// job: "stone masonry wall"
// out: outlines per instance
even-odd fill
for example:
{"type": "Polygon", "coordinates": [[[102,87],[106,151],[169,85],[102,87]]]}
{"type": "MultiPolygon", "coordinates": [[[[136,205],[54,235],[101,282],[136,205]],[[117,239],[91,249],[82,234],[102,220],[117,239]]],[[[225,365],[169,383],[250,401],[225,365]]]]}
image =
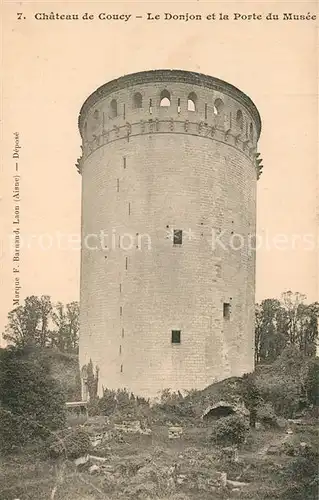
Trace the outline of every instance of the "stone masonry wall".
{"type": "Polygon", "coordinates": [[[82,242],[80,337],[80,361],[81,367],[90,360],[99,367],[100,388],[126,388],[137,394],[153,397],[166,387],[175,390],[202,388],[215,381],[252,370],[254,357],[254,323],[255,255],[247,246],[256,229],[256,178],[255,157],[258,132],[252,114],[242,102],[207,88],[175,82],[162,82],[128,86],[96,102],[82,122],[83,156],[81,162],[82,184],[82,242]],[[175,228],[183,231],[182,245],[173,245],[172,232],[175,228]],[[160,101],[162,90],[169,92],[170,106],[161,108],[160,101]],[[171,343],[172,329],[182,332],[180,345],[171,343]],[[187,97],[194,92],[195,111],[187,110],[187,97]],[[142,108],[134,108],[136,92],[142,95],[142,108]],[[104,231],[107,248],[101,249],[100,231],[104,231]],[[223,109],[213,109],[217,99],[223,100],[223,109]],[[230,304],[229,317],[224,318],[224,304],[230,304]],[[114,108],[113,98],[117,101],[117,116],[113,118],[114,108]],[[238,109],[242,111],[243,121],[236,120],[238,109]],[[233,237],[233,246],[242,246],[236,250],[230,246],[233,237]],[[220,242],[213,240],[220,233],[220,242]]]}

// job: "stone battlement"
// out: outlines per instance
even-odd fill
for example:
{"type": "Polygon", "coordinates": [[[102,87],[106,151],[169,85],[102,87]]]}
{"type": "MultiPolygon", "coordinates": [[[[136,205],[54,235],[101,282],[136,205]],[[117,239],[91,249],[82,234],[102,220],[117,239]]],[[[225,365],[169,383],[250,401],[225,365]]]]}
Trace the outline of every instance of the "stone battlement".
{"type": "MultiPolygon", "coordinates": [[[[83,142],[83,159],[88,157],[97,149],[109,143],[120,140],[128,140],[132,137],[147,134],[184,134],[200,136],[204,138],[225,143],[240,150],[254,162],[257,152],[257,142],[260,134],[261,122],[259,114],[251,99],[235,87],[221,80],[205,75],[177,70],[154,70],[127,75],[104,85],[98,89],[87,99],[82,107],[79,118],[79,126],[83,142]]],[[[83,164],[80,160],[77,166],[81,173],[83,164]]],[[[259,163],[255,164],[258,177],[260,172],[259,163]]]]}

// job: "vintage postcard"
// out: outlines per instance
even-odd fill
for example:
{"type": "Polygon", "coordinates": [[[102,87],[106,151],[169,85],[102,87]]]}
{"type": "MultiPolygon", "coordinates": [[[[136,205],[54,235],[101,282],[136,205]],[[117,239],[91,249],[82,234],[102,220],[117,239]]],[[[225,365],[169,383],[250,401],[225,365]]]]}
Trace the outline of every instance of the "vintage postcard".
{"type": "Polygon", "coordinates": [[[317,433],[319,372],[318,349],[318,5],[316,1],[198,1],[183,2],[87,1],[2,1],[1,197],[0,406],[0,500],[134,500],[251,499],[314,500],[318,494],[318,448],[317,433]]]}

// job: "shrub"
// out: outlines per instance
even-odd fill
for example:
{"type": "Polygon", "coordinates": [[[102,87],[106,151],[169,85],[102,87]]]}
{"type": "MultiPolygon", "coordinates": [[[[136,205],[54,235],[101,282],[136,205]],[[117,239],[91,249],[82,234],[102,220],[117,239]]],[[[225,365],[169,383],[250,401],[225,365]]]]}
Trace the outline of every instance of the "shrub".
{"type": "Polygon", "coordinates": [[[116,406],[116,391],[105,389],[103,390],[103,395],[99,400],[99,407],[102,415],[108,416],[115,412],[116,406]]]}
{"type": "Polygon", "coordinates": [[[194,404],[189,395],[185,397],[179,392],[173,392],[169,389],[164,389],[161,394],[160,401],[155,407],[155,409],[159,409],[164,412],[168,414],[169,417],[173,418],[173,416],[180,417],[194,417],[196,414],[194,407],[194,404]]]}
{"type": "Polygon", "coordinates": [[[289,375],[277,373],[268,374],[258,375],[256,382],[262,398],[266,402],[270,403],[273,407],[276,413],[287,418],[292,418],[299,408],[301,396],[301,391],[300,384],[289,375]]]}
{"type": "Polygon", "coordinates": [[[269,403],[264,403],[266,404],[262,404],[257,407],[257,420],[261,422],[263,424],[268,427],[277,427],[277,419],[273,406],[269,403]]]}
{"type": "Polygon", "coordinates": [[[99,400],[98,404],[99,406],[100,414],[108,416],[118,413],[122,415],[133,414],[137,416],[143,416],[145,409],[146,413],[149,408],[149,401],[141,397],[135,397],[133,393],[129,393],[126,389],[120,389],[116,391],[107,389],[103,389],[103,396],[99,400]]]}
{"type": "Polygon", "coordinates": [[[47,450],[50,457],[55,458],[61,457],[70,458],[77,458],[88,453],[90,451],[91,445],[89,434],[85,430],[73,428],[74,429],[69,429],[58,431],[48,439],[47,444],[47,450]]]}
{"type": "Polygon", "coordinates": [[[245,420],[241,417],[237,415],[232,415],[227,417],[220,419],[214,423],[213,430],[211,437],[213,443],[220,445],[226,445],[239,444],[244,442],[248,433],[248,427],[245,420]]]}
{"type": "Polygon", "coordinates": [[[300,451],[299,455],[291,461],[283,472],[287,485],[282,497],[287,500],[316,500],[318,497],[318,452],[309,448],[300,451]]]}
{"type": "Polygon", "coordinates": [[[14,447],[18,447],[38,439],[44,439],[53,431],[63,427],[66,421],[65,398],[58,382],[52,376],[48,365],[44,359],[34,360],[29,357],[25,350],[16,348],[8,348],[0,351],[0,441],[2,450],[7,451],[14,447]]]}
{"type": "Polygon", "coordinates": [[[100,403],[100,402],[99,398],[93,398],[95,399],[90,399],[88,402],[88,412],[89,416],[97,416],[101,414],[100,403]]]}
{"type": "Polygon", "coordinates": [[[307,376],[305,386],[306,384],[306,390],[307,396],[309,403],[315,406],[319,406],[319,358],[314,358],[309,364],[307,376]]]}

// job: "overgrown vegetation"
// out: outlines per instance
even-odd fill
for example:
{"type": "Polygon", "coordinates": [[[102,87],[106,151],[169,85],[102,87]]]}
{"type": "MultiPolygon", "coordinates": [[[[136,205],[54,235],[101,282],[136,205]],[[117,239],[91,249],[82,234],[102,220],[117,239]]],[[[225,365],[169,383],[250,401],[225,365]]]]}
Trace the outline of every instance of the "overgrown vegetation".
{"type": "Polygon", "coordinates": [[[241,417],[237,415],[230,415],[230,416],[222,418],[218,420],[213,425],[211,438],[213,443],[220,445],[236,445],[240,444],[244,442],[248,434],[248,426],[246,421],[241,417]]]}
{"type": "Polygon", "coordinates": [[[62,352],[74,354],[78,352],[79,314],[79,305],[76,301],[64,305],[60,302],[53,304],[49,296],[45,295],[40,297],[34,296],[30,296],[26,298],[23,305],[21,305],[9,312],[8,317],[8,322],[3,335],[4,340],[9,344],[18,347],[23,347],[30,346],[43,348],[48,347],[54,348],[62,352]]]}
{"type": "Polygon", "coordinates": [[[90,451],[91,447],[90,436],[84,429],[72,428],[70,429],[64,429],[56,432],[49,437],[46,443],[46,449],[49,456],[53,458],[63,457],[66,458],[77,458],[86,454],[90,451]]]}
{"type": "Polygon", "coordinates": [[[318,328],[319,306],[318,302],[306,304],[306,296],[300,293],[295,293],[288,291],[281,295],[281,300],[275,299],[265,299],[260,304],[256,304],[255,339],[255,358],[256,364],[263,363],[273,363],[281,353],[288,347],[294,346],[298,350],[307,356],[314,356],[316,352],[316,345],[318,337],[318,328]]]}
{"type": "Polygon", "coordinates": [[[98,397],[99,369],[90,361],[86,368],[86,378],[89,396],[89,420],[66,422],[64,401],[79,399],[80,382],[77,355],[77,319],[72,323],[72,311],[59,306],[53,307],[48,297],[29,297],[23,307],[10,313],[7,339],[14,345],[0,351],[0,441],[3,453],[0,471],[0,498],[89,500],[105,497],[118,500],[153,499],[160,500],[200,500],[235,498],[239,500],[316,500],[318,491],[316,414],[318,410],[319,360],[315,356],[318,310],[316,304],[306,306],[303,296],[289,292],[279,301],[268,300],[257,306],[256,347],[258,365],[254,373],[228,379],[185,395],[165,389],[156,405],[125,390],[112,390],[104,388],[102,397],[98,397]],[[217,406],[220,401],[233,407],[235,414],[228,416],[216,416],[217,420],[201,419],[205,411],[217,406]],[[76,468],[73,460],[89,453],[99,457],[94,466],[90,463],[76,468]],[[178,436],[170,436],[176,431],[178,436]]]}
{"type": "Polygon", "coordinates": [[[51,432],[64,426],[66,421],[65,408],[65,396],[58,382],[52,377],[48,363],[42,358],[35,359],[29,356],[28,350],[20,348],[9,348],[0,350],[0,445],[3,451],[10,451],[38,439],[45,439],[51,432]]]}

